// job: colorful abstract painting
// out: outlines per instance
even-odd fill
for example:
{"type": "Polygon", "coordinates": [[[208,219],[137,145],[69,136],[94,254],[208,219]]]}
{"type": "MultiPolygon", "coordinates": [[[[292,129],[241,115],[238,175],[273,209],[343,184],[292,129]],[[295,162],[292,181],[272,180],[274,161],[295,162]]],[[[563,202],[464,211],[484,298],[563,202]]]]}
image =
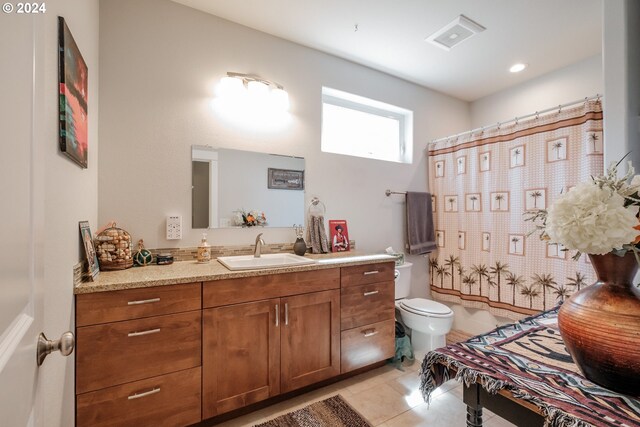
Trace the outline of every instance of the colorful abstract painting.
{"type": "Polygon", "coordinates": [[[435,237],[438,250],[432,254],[429,262],[431,294],[434,299],[458,303],[468,307],[486,309],[497,315],[517,319],[553,306],[584,286],[594,282],[595,276],[590,265],[583,259],[576,261],[561,247],[550,245],[530,233],[535,227],[525,220],[524,214],[547,208],[561,193],[603,171],[602,144],[602,110],[599,102],[588,102],[580,106],[527,121],[458,139],[431,144],[429,148],[430,190],[435,195],[434,212],[435,237]]]}
{"type": "Polygon", "coordinates": [[[88,68],[69,29],[66,24],[64,18],[59,17],[59,46],[59,143],[61,151],[83,168],[87,168],[88,150],[88,100],[87,96],[88,88],[88,68]]]}

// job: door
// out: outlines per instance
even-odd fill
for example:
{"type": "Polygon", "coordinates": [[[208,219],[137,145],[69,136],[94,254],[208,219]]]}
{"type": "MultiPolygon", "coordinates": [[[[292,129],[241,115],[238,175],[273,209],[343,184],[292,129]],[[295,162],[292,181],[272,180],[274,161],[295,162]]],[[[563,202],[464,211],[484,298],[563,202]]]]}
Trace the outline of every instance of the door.
{"type": "Polygon", "coordinates": [[[41,419],[38,388],[39,380],[36,358],[37,335],[42,330],[43,312],[41,296],[43,275],[42,244],[42,234],[43,224],[42,207],[44,196],[42,173],[44,165],[39,148],[36,143],[38,131],[34,117],[39,107],[34,101],[37,80],[35,70],[42,64],[35,64],[37,31],[34,18],[15,14],[4,14],[0,19],[0,92],[0,128],[2,132],[2,155],[0,159],[0,196],[3,207],[0,211],[0,222],[2,226],[2,235],[0,247],[0,418],[3,426],[31,426],[41,419]]]}
{"type": "Polygon", "coordinates": [[[269,398],[280,393],[280,319],[278,314],[280,310],[280,300],[276,299],[233,305],[203,310],[203,418],[207,418],[269,398]]]}
{"type": "Polygon", "coordinates": [[[284,310],[284,320],[281,331],[281,388],[283,393],[321,381],[340,374],[340,289],[332,290],[282,298],[281,303],[284,310]]]}

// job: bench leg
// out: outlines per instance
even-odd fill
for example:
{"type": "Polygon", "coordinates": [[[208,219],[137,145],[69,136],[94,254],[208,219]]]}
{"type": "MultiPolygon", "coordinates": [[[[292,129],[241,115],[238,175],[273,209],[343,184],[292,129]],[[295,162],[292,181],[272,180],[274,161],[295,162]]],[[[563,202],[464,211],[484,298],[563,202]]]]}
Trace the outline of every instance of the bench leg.
{"type": "Polygon", "coordinates": [[[467,408],[466,427],[483,427],[482,412],[482,407],[475,408],[468,405],[467,408]]]}

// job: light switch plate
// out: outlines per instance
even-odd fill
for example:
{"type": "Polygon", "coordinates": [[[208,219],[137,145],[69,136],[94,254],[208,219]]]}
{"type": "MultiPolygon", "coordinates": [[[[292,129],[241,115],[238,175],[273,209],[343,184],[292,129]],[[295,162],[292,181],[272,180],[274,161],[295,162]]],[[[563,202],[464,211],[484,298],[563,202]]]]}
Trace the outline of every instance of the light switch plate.
{"type": "Polygon", "coordinates": [[[167,216],[166,225],[166,240],[173,240],[182,239],[182,215],[171,215],[167,216]]]}

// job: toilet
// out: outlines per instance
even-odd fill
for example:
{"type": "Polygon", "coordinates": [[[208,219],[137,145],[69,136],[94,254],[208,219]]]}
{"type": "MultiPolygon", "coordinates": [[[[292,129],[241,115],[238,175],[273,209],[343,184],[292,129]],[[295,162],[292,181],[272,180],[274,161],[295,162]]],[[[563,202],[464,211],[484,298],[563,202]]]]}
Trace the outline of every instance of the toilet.
{"type": "Polygon", "coordinates": [[[426,352],[446,345],[446,334],[451,330],[454,314],[450,308],[443,304],[422,298],[415,298],[409,299],[412,263],[407,262],[401,265],[396,266],[395,277],[395,302],[397,311],[399,311],[402,323],[411,329],[411,340],[414,351],[426,352]]]}

